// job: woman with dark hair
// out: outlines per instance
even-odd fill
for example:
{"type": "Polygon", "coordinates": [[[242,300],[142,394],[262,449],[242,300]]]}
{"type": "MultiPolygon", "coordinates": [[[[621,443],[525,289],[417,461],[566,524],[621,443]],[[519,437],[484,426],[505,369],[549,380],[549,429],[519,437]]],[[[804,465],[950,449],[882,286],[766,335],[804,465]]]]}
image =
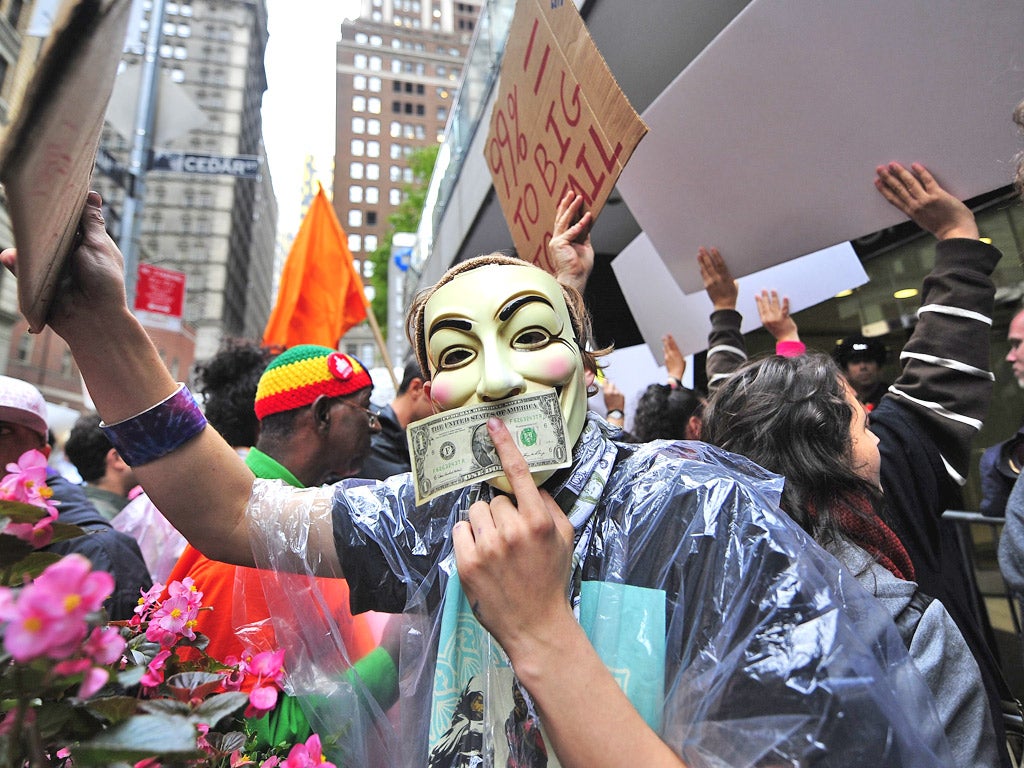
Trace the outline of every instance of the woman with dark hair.
{"type": "MultiPolygon", "coordinates": [[[[934,692],[939,714],[959,765],[1008,765],[1000,740],[1005,738],[998,712],[998,667],[960,606],[965,589],[951,586],[956,563],[945,556],[938,520],[958,492],[955,481],[966,471],[970,440],[986,409],[992,381],[986,368],[988,324],[994,290],[989,276],[1000,254],[980,241],[971,211],[939,187],[923,167],[915,165],[913,175],[895,164],[878,170],[883,196],[940,239],[935,267],[924,283],[918,323],[901,356],[905,369],[871,417],[872,431],[865,410],[833,361],[823,354],[789,357],[780,354],[746,364],[724,377],[722,369],[705,414],[702,436],[705,441],[743,455],[786,478],[780,506],[835,557],[890,611],[917,667],[934,692]]],[[[757,303],[763,322],[774,334],[783,327],[798,338],[784,301],[764,292],[757,303]]],[[[709,279],[719,268],[701,254],[705,281],[717,285],[726,278],[709,279]]],[[[742,348],[742,337],[737,333],[729,347],[742,348]]]]}
{"type": "Polygon", "coordinates": [[[632,434],[639,442],[646,442],[657,439],[680,439],[695,440],[700,438],[703,400],[697,392],[688,388],[657,384],[651,384],[638,401],[633,422],[632,434]]]}

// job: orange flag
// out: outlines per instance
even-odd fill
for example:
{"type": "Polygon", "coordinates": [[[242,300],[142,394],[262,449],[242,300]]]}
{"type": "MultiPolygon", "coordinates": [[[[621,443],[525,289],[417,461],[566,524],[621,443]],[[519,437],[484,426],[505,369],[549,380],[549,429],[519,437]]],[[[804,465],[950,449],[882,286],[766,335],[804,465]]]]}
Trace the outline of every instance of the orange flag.
{"type": "Polygon", "coordinates": [[[339,340],[349,329],[367,317],[367,304],[363,286],[347,244],[347,238],[321,185],[304,219],[287,258],[281,278],[278,297],[263,334],[263,343],[284,345],[313,344],[336,348],[339,340]]]}

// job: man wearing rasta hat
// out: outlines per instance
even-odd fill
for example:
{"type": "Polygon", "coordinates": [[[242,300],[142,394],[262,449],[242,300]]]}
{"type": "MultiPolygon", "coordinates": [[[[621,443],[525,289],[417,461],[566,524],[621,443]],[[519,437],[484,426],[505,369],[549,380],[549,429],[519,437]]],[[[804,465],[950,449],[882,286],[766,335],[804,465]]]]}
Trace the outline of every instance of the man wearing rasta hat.
{"type": "MultiPolygon", "coordinates": [[[[776,508],[781,480],[743,459],[697,443],[623,444],[603,420],[587,412],[585,373],[595,362],[582,297],[536,267],[496,255],[458,264],[411,308],[409,327],[435,408],[446,411],[554,389],[573,451],[570,468],[532,473],[502,421],[492,418],[487,425],[505,474],[417,505],[408,474],[381,482],[349,480],[327,488],[296,489],[254,478],[199,414],[187,391],[177,388],[147,336],[126,307],[118,251],[104,230],[98,194],[90,194],[82,218],[83,242],[71,259],[76,281],[52,309],[50,324],[68,342],[115,443],[159,506],[189,539],[215,557],[284,571],[346,573],[354,607],[404,613],[399,676],[403,693],[398,731],[379,715],[364,728],[354,692],[327,674],[316,703],[328,708],[336,752],[350,765],[509,765],[510,747],[504,724],[516,709],[535,712],[549,766],[811,765],[944,766],[952,761],[926,689],[885,611],[776,508]],[[444,745],[463,691],[481,692],[482,750],[470,756],[444,745]],[[157,440],[139,440],[156,424],[166,425],[157,440]]],[[[333,636],[308,623],[298,606],[286,619],[305,671],[326,666],[333,636]]],[[[586,218],[556,226],[554,237],[583,238],[586,218]]],[[[312,405],[310,417],[339,419],[338,408],[312,405]]],[[[299,691],[312,692],[316,674],[304,675],[299,691]]],[[[516,754],[515,760],[535,763],[539,755],[516,754]]],[[[353,418],[359,403],[341,403],[353,418]]]]}
{"type": "MultiPolygon", "coordinates": [[[[257,478],[281,481],[294,488],[320,485],[357,474],[368,452],[371,433],[378,430],[376,419],[367,411],[372,385],[369,373],[357,359],[323,346],[299,345],[280,354],[267,366],[258,383],[254,408],[261,425],[257,445],[249,450],[244,461],[257,478]]],[[[167,583],[191,577],[203,594],[203,604],[215,610],[200,612],[195,629],[210,638],[206,653],[222,661],[232,656],[241,657],[246,647],[264,649],[278,646],[270,625],[271,610],[257,570],[210,560],[189,544],[171,573],[167,583]]],[[[353,618],[348,607],[348,588],[343,579],[324,579],[316,586],[328,599],[336,627],[354,661],[372,650],[375,644],[365,619],[353,618]]],[[[309,727],[294,698],[282,699],[275,710],[254,724],[269,746],[282,741],[303,741],[309,736],[309,727]]],[[[387,665],[391,662],[384,656],[376,660],[387,665]]]]}

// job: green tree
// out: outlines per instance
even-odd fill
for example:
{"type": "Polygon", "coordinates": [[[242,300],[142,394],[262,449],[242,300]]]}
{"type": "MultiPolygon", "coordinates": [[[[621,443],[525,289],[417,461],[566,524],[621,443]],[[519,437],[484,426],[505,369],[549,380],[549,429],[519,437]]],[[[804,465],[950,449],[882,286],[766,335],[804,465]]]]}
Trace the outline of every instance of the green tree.
{"type": "Polygon", "coordinates": [[[415,150],[408,158],[408,163],[413,173],[413,181],[403,187],[403,200],[393,213],[388,216],[390,228],[381,240],[377,249],[369,257],[374,266],[373,275],[369,282],[374,287],[374,298],[372,304],[372,309],[379,325],[385,335],[387,330],[388,284],[388,270],[393,239],[395,232],[416,232],[421,218],[428,187],[439,149],[439,145],[435,144],[415,150]]]}

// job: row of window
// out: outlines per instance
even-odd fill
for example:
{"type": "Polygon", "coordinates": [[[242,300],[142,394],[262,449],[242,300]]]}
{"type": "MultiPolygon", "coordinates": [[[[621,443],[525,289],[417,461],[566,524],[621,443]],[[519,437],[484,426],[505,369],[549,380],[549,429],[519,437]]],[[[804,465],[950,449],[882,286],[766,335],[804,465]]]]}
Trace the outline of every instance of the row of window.
{"type": "MultiPolygon", "coordinates": [[[[398,58],[393,58],[390,63],[390,71],[395,74],[413,74],[422,76],[426,74],[425,63],[409,61],[398,58]]],[[[353,56],[353,66],[359,70],[375,72],[383,71],[383,57],[358,53],[353,56]]],[[[458,81],[461,74],[461,68],[437,64],[434,68],[434,74],[454,82],[458,81]]],[[[356,86],[357,91],[365,88],[356,86]]],[[[370,88],[370,90],[379,90],[379,88],[370,88]]],[[[365,81],[367,85],[370,81],[365,81]]]]}
{"type": "MultiPolygon", "coordinates": [[[[353,180],[365,180],[376,181],[380,179],[381,172],[380,165],[376,163],[365,163],[358,161],[352,161],[349,166],[349,178],[353,180]]],[[[394,182],[412,183],[413,179],[412,168],[390,165],[389,170],[389,181],[394,182]]]]}
{"type": "Polygon", "coordinates": [[[392,102],[391,109],[392,113],[397,114],[401,114],[423,116],[425,115],[425,106],[422,104],[413,104],[409,102],[404,102],[396,100],[392,102]]]}
{"type": "MultiPolygon", "coordinates": [[[[164,13],[167,15],[179,15],[185,17],[193,17],[193,11],[191,3],[185,2],[167,2],[164,7],[164,13]]],[[[152,10],[153,5],[152,0],[143,0],[142,7],[143,11],[147,13],[152,10]]]]}
{"type": "MultiPolygon", "coordinates": [[[[423,42],[395,37],[391,41],[391,49],[403,49],[419,52],[425,52],[425,46],[423,42]]],[[[384,44],[381,35],[370,35],[360,32],[355,34],[354,40],[358,44],[380,47],[384,44]]],[[[435,50],[438,54],[461,58],[462,54],[458,48],[441,45],[437,45],[435,50]]],[[[435,9],[435,16],[439,15],[439,9],[435,9]]]]}
{"type": "Polygon", "coordinates": [[[377,225],[377,211],[371,210],[365,212],[365,218],[363,209],[354,208],[349,210],[347,219],[349,227],[363,227],[365,222],[365,226],[372,227],[377,225]]]}
{"type": "MultiPolygon", "coordinates": [[[[389,135],[393,138],[400,138],[426,140],[426,128],[420,124],[403,123],[399,121],[391,121],[389,128],[389,135]]],[[[353,116],[351,122],[352,132],[356,137],[365,135],[378,136],[381,132],[381,120],[374,118],[366,118],[359,116],[353,116]]],[[[442,121],[447,120],[447,108],[439,107],[437,113],[437,120],[442,121]]],[[[443,130],[438,132],[437,140],[440,141],[443,137],[443,130]]]]}
{"type": "MultiPolygon", "coordinates": [[[[375,205],[379,203],[379,195],[380,191],[378,187],[374,186],[350,185],[349,190],[349,202],[355,204],[360,204],[365,203],[371,205],[375,205]]],[[[402,190],[397,188],[391,188],[389,191],[389,204],[393,207],[398,205],[402,202],[403,196],[402,190]]]]}
{"type": "MultiPolygon", "coordinates": [[[[368,252],[372,252],[376,250],[378,246],[378,235],[369,234],[362,236],[358,234],[348,234],[348,241],[349,250],[353,253],[368,252]]],[[[368,277],[372,276],[372,263],[368,261],[364,261],[364,276],[366,271],[366,265],[371,264],[370,275],[365,275],[368,277]]]]}

